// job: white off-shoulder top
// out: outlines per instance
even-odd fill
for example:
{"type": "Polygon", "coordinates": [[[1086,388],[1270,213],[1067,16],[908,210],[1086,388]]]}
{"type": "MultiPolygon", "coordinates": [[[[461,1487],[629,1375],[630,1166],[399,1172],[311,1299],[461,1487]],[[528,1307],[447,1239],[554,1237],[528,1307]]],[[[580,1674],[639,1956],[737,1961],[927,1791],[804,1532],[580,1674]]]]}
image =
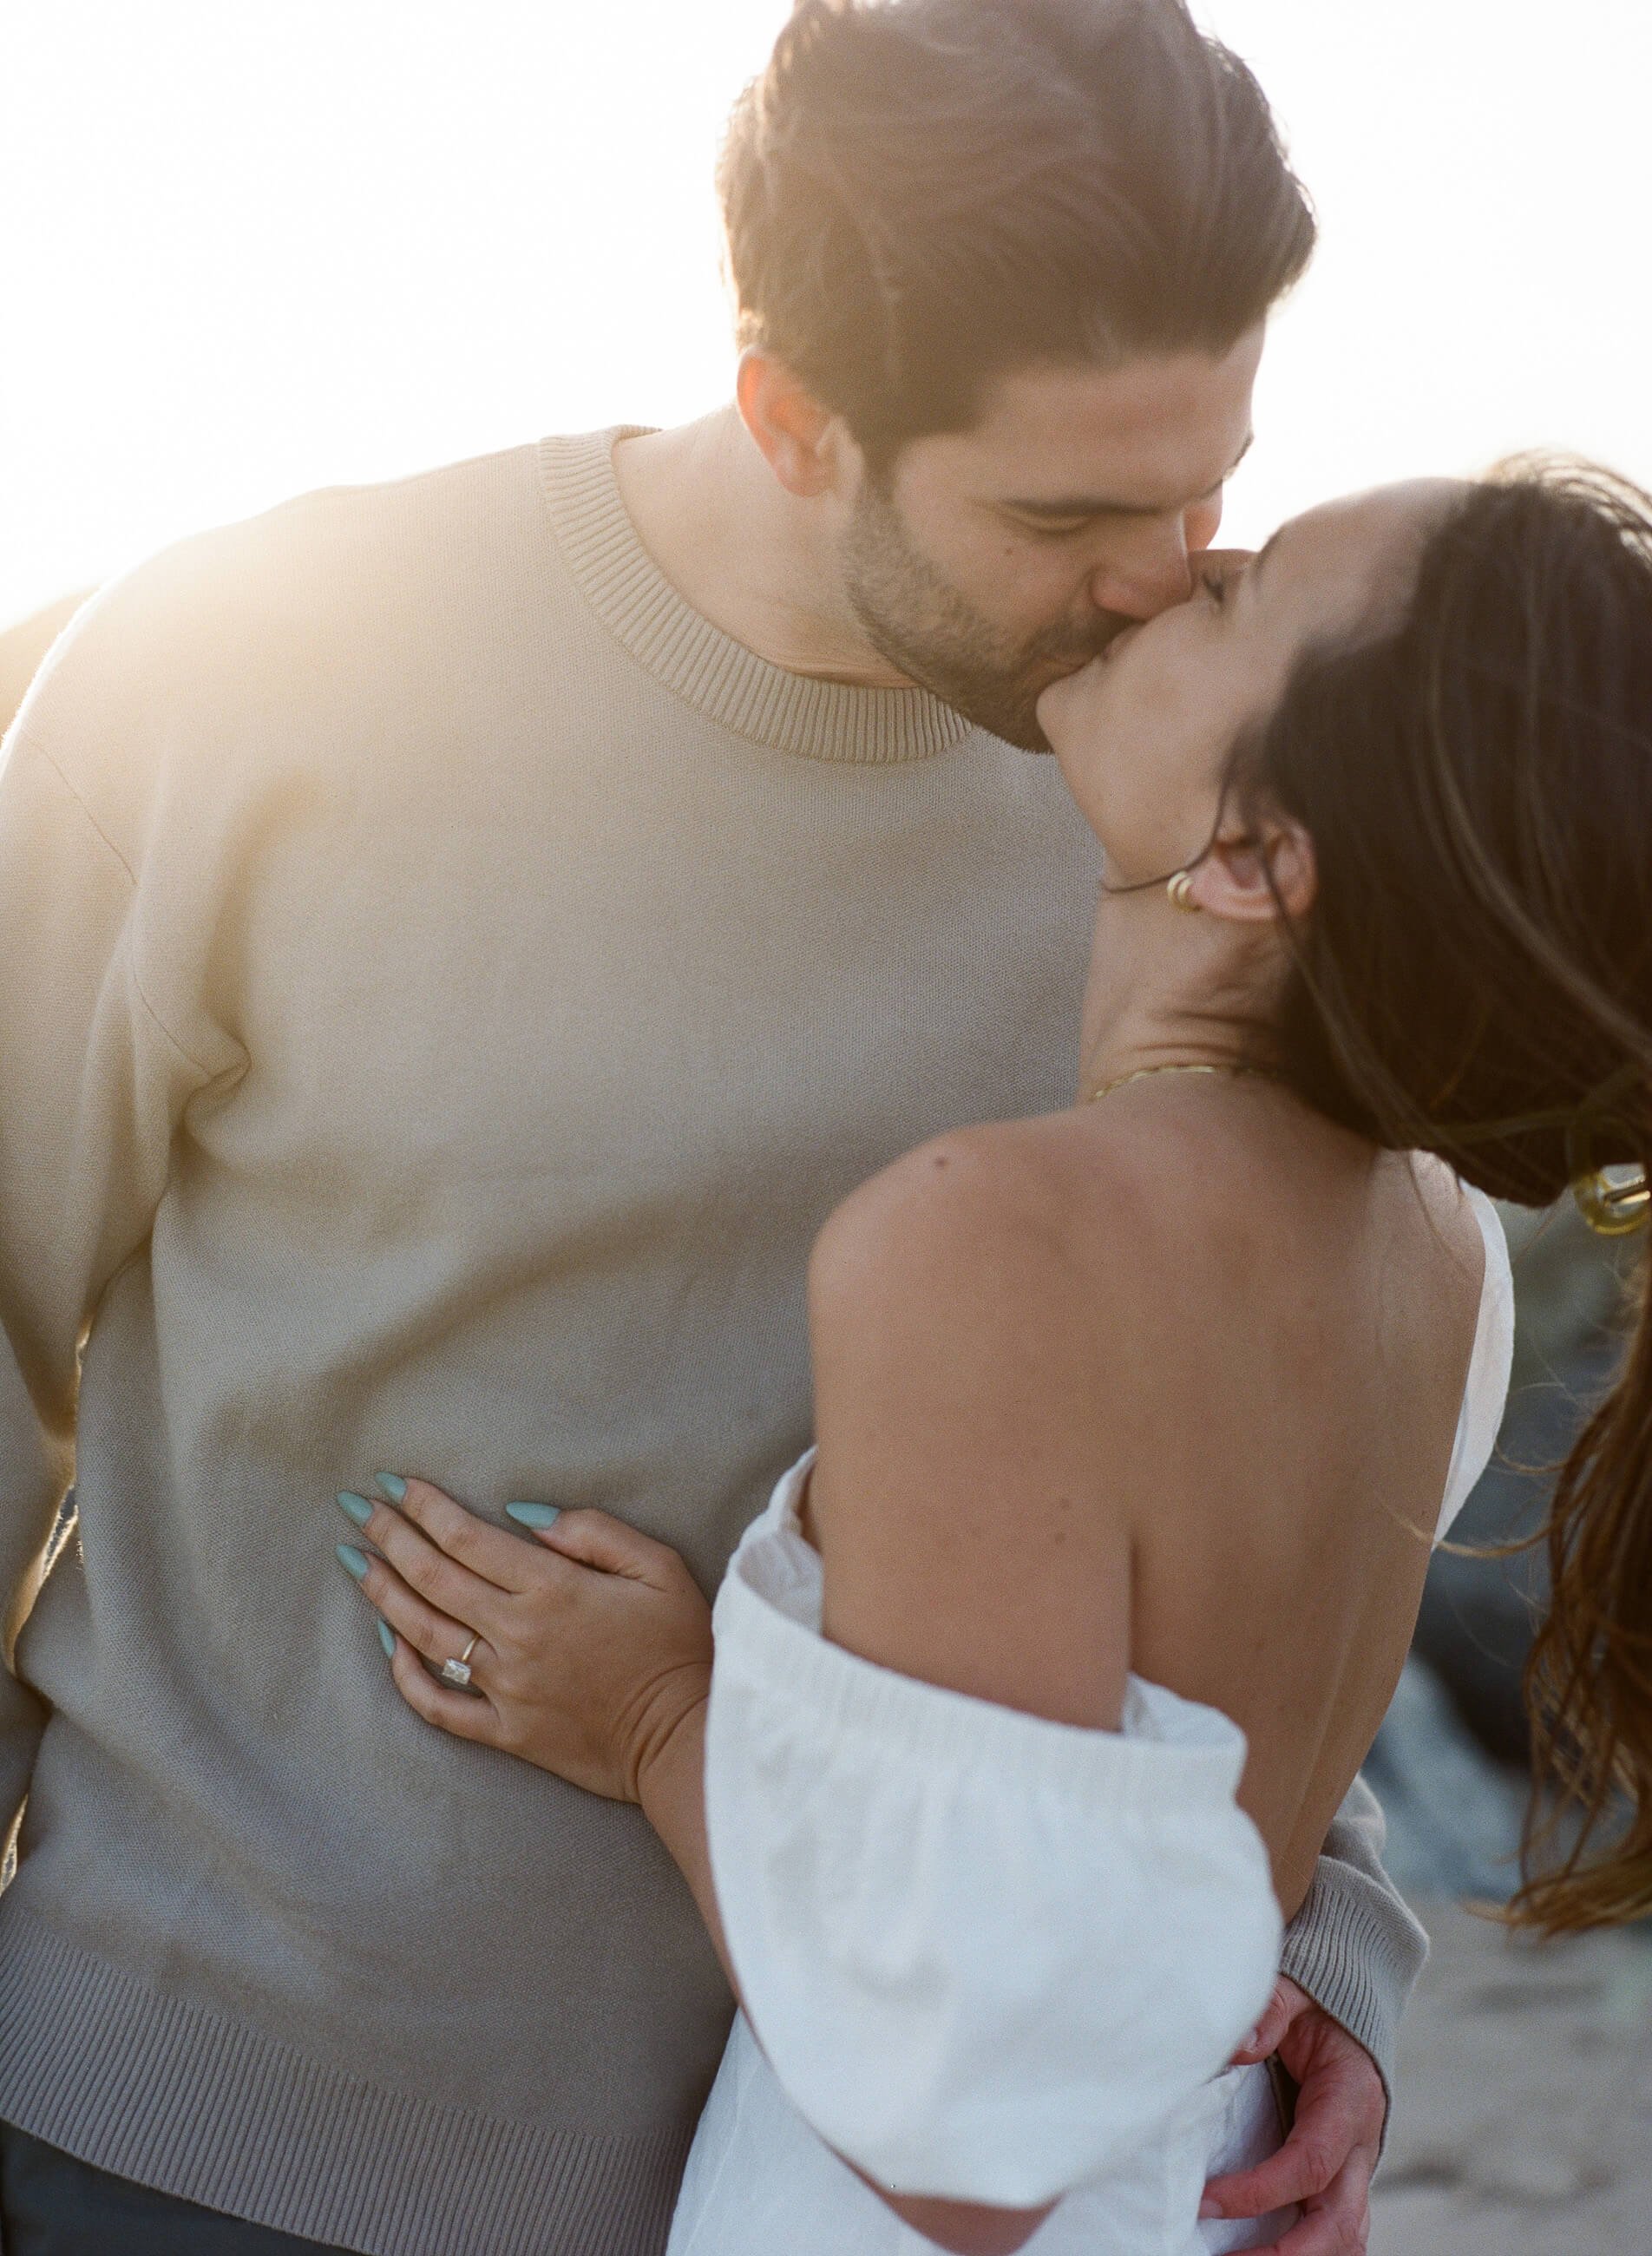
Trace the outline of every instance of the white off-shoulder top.
{"type": "MultiPolygon", "coordinates": [[[[1118,1731],[1070,1728],[877,1667],[822,1638],[822,1562],[799,1530],[799,1503],[813,1453],[788,1471],[738,1550],[718,1597],[706,1771],[708,1829],[718,1903],[746,2012],[784,2093],[821,2138],[886,2188],[1011,2206],[1041,2205],[1109,2172],[1171,2121],[1225,2065],[1268,1999],[1282,1937],[1265,1844],[1235,1799],[1247,1752],[1243,1733],[1222,1713],[1133,1675],[1118,1731]]],[[[1439,1527],[1443,1536],[1487,1462],[1503,1411],[1512,1348],[1513,1295],[1503,1233],[1490,1203],[1471,1190],[1486,1248],[1479,1327],[1439,1527]]]]}

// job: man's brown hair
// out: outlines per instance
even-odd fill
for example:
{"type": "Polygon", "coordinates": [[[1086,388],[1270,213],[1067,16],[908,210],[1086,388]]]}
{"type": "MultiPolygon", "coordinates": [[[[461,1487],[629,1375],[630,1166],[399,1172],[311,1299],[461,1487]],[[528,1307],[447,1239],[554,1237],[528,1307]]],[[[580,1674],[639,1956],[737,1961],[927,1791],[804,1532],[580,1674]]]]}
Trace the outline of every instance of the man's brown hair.
{"type": "Polygon", "coordinates": [[[1028,363],[1116,363],[1141,352],[1229,349],[1299,277],[1312,251],[1316,225],[1256,80],[1237,56],[1198,31],[1182,0],[799,0],[766,71],[744,94],[732,117],[718,175],[742,344],[771,350],[848,427],[875,462],[886,463],[913,437],[972,427],[992,377],[1028,363]]]}

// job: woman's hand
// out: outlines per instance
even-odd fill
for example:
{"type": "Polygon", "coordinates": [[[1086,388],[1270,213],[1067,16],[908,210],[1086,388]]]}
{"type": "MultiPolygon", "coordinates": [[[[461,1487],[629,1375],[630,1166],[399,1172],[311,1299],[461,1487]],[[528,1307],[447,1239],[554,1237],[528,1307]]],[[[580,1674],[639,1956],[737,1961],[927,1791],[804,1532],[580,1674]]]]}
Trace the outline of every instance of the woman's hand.
{"type": "Polygon", "coordinates": [[[441,1730],[517,1755],[589,1791],[617,1800],[640,1801],[644,1776],[705,1704],[713,1655],[710,1607],[678,1554],[597,1510],[567,1510],[523,1539],[491,1526],[425,1481],[379,1475],[379,1485],[397,1496],[396,1505],[345,1492],[339,1503],[381,1555],[342,1545],[339,1555],[382,1618],[396,1688],[420,1716],[441,1730]],[[468,1652],[471,1688],[449,1688],[430,1673],[468,1652]]]}

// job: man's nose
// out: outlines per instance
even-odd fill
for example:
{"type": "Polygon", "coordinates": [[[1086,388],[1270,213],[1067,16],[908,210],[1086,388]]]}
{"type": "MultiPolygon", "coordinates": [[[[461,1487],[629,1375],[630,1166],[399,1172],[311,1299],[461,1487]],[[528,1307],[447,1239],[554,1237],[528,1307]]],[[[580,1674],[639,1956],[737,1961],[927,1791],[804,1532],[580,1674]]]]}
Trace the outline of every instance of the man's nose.
{"type": "Polygon", "coordinates": [[[1145,621],[1174,606],[1187,602],[1192,594],[1193,580],[1184,520],[1179,516],[1154,526],[1150,534],[1133,543],[1129,553],[1112,558],[1098,567],[1090,578],[1090,596],[1098,610],[1145,621]]]}

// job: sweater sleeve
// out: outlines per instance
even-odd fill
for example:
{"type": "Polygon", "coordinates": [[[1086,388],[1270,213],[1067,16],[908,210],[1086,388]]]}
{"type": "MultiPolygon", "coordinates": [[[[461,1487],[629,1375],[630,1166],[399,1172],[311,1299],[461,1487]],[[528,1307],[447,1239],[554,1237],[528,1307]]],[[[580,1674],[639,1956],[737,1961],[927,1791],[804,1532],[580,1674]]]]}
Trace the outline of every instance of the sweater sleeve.
{"type": "Polygon", "coordinates": [[[1392,2104],[1399,2019],[1427,1956],[1427,1935],[1391,1882],[1380,1862],[1386,1834],[1384,1816],[1374,1795],[1361,1778],[1355,1781],[1327,1837],[1308,1897],[1287,1932],[1281,1970],[1351,2034],[1373,2059],[1392,2104]]]}
{"type": "Polygon", "coordinates": [[[47,1716],[18,1673],[18,1642],[42,1580],[53,1526],[73,1477],[79,1355],[102,1292],[145,1242],[167,1178],[174,1135],[187,1099],[214,1076],[214,1062],[192,1054],[162,1024],[144,989],[135,939],[142,884],[131,856],[115,846],[60,765],[19,725],[0,751],[0,1569],[4,1588],[4,1670],[0,1670],[0,1833],[14,1825],[47,1716]]]}

